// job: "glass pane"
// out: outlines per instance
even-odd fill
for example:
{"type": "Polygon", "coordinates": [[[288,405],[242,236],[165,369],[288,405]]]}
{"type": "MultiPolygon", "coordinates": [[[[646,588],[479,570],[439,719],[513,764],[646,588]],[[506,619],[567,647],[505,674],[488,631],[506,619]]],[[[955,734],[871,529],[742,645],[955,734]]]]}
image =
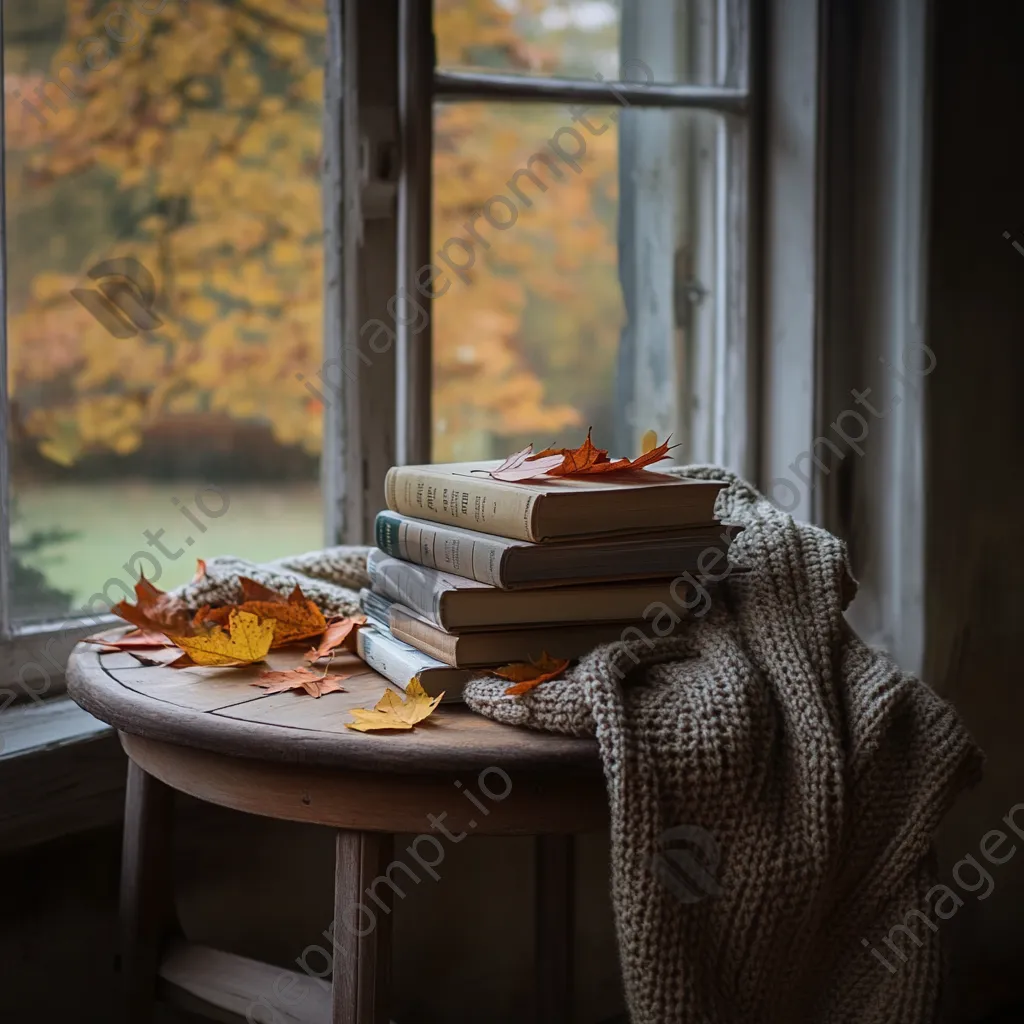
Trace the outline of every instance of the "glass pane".
{"type": "Polygon", "coordinates": [[[680,461],[707,457],[716,376],[718,192],[716,140],[723,124],[714,116],[681,111],[592,109],[576,119],[557,105],[438,104],[435,113],[433,237],[434,409],[433,456],[436,461],[500,458],[531,442],[540,447],[580,443],[592,425],[594,442],[617,456],[639,454],[641,436],[649,429],[682,443],[675,455],[680,461]]]}
{"type": "Polygon", "coordinates": [[[692,84],[736,84],[738,52],[732,53],[735,41],[719,23],[719,12],[738,5],[739,0],[729,0],[728,5],[716,0],[434,0],[437,65],[446,70],[470,70],[589,79],[692,84]]]}
{"type": "Polygon", "coordinates": [[[223,0],[138,0],[132,5],[103,5],[77,0],[5,4],[5,75],[9,282],[8,339],[14,557],[13,615],[21,621],[54,617],[119,600],[141,572],[165,589],[191,577],[195,557],[227,553],[260,560],[322,543],[318,478],[322,416],[295,372],[320,364],[322,243],[319,175],[325,23],[323,0],[265,0],[247,7],[223,0]]]}

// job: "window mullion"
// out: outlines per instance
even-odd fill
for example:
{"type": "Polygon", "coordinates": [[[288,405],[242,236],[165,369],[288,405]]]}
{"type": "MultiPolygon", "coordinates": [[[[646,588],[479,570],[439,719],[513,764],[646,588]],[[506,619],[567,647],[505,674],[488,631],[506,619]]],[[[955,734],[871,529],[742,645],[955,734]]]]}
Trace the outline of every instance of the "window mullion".
{"type": "Polygon", "coordinates": [[[320,373],[329,400],[325,403],[323,478],[327,537],[332,542],[362,543],[372,538],[373,520],[383,501],[384,476],[395,460],[395,326],[396,232],[395,187],[397,99],[397,4],[362,4],[354,0],[334,0],[329,4],[328,61],[326,80],[324,204],[325,210],[325,262],[324,363],[320,373]]]}
{"type": "MultiPolygon", "coordinates": [[[[5,147],[2,141],[6,138],[4,104],[0,103],[0,642],[11,637],[11,613],[10,604],[12,592],[11,581],[11,511],[9,485],[10,468],[8,395],[7,324],[6,190],[5,147]]],[[[3,42],[3,12],[0,4],[0,81],[4,77],[3,42]]]]}
{"type": "Polygon", "coordinates": [[[431,232],[432,224],[433,96],[434,51],[431,8],[418,0],[399,0],[399,93],[398,100],[399,172],[397,205],[398,231],[397,291],[394,315],[398,344],[397,356],[396,459],[397,464],[422,463],[431,461],[432,415],[432,315],[430,295],[431,232]]]}
{"type": "Polygon", "coordinates": [[[691,108],[742,115],[747,107],[747,91],[729,86],[710,86],[662,83],[655,81],[655,74],[641,59],[626,61],[626,70],[633,74],[634,81],[609,82],[551,77],[531,77],[513,74],[440,70],[434,72],[434,97],[438,99],[456,99],[470,101],[526,102],[641,107],[691,108]]]}

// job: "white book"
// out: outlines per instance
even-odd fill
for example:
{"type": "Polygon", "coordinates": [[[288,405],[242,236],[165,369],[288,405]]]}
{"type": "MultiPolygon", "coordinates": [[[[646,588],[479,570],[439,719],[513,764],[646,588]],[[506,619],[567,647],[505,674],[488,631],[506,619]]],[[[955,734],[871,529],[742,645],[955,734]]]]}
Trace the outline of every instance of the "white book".
{"type": "Polygon", "coordinates": [[[403,691],[412,679],[417,679],[430,697],[444,693],[443,703],[461,700],[464,687],[469,680],[483,673],[479,671],[454,669],[410,645],[396,639],[386,625],[368,617],[368,624],[357,631],[357,655],[373,669],[403,691]]]}

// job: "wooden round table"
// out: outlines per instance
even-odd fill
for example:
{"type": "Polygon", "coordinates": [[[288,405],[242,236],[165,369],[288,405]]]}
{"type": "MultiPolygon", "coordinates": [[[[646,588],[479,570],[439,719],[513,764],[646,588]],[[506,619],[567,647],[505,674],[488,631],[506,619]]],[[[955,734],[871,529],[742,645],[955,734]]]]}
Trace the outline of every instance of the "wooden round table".
{"type": "Polygon", "coordinates": [[[351,707],[372,707],[389,684],[360,661],[344,654],[334,665],[352,671],[343,691],[315,698],[293,692],[268,695],[252,685],[261,671],[299,666],[302,651],[275,651],[260,665],[231,669],[178,668],[143,664],[132,654],[79,644],[68,662],[68,690],[80,706],[116,728],[129,759],[124,829],[121,895],[121,955],[129,1024],[149,1024],[158,996],[221,1021],[388,1024],[389,924],[393,896],[404,883],[435,875],[447,844],[468,835],[537,835],[536,931],[538,1022],[563,1024],[571,1018],[572,960],[572,834],[606,827],[607,801],[595,742],[501,726],[457,704],[442,704],[428,720],[409,732],[361,733],[346,728],[351,707]],[[278,819],[316,823],[337,829],[332,988],[305,984],[318,998],[295,1001],[292,991],[303,975],[185,942],[176,925],[170,852],[174,789],[221,806],[278,819]],[[394,833],[416,834],[406,850],[395,850],[394,833]]]}

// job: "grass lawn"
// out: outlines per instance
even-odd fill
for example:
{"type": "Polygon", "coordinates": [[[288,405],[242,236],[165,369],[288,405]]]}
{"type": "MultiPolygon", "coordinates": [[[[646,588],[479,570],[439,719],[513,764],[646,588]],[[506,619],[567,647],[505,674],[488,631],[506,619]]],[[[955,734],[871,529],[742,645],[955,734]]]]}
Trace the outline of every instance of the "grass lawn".
{"type": "Polygon", "coordinates": [[[59,484],[12,488],[18,516],[11,533],[16,541],[31,531],[59,527],[77,534],[73,539],[49,546],[27,562],[44,573],[51,584],[74,595],[74,606],[81,606],[111,578],[118,578],[131,585],[135,579],[125,564],[139,566],[164,590],[187,581],[194,572],[196,559],[229,554],[260,561],[323,546],[321,495],[317,484],[232,484],[204,492],[205,483],[180,481],[166,484],[142,480],[91,484],[59,484]],[[148,552],[157,561],[158,573],[147,559],[131,561],[136,552],[148,552]],[[145,531],[157,538],[168,554],[146,541],[145,531]],[[199,525],[187,518],[185,510],[195,517],[199,525]]]}

